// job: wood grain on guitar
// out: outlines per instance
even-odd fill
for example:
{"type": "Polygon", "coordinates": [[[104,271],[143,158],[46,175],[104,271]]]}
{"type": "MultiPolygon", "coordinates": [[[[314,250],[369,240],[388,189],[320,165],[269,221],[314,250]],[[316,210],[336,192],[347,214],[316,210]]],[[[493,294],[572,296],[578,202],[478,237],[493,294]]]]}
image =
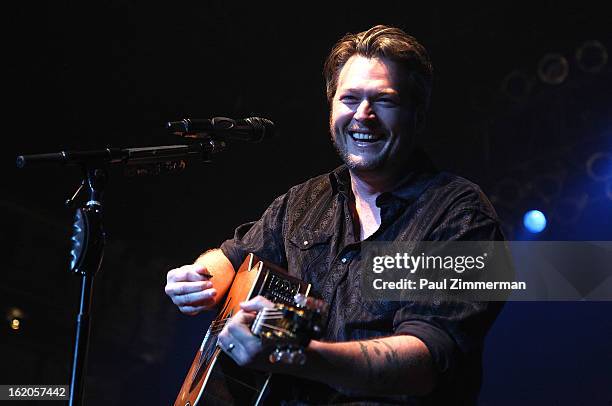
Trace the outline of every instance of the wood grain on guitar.
{"type": "Polygon", "coordinates": [[[217,346],[217,337],[228,319],[240,309],[240,303],[259,295],[264,296],[278,305],[274,308],[266,310],[258,314],[251,331],[265,340],[273,340],[277,348],[270,356],[270,362],[304,363],[302,348],[307,345],[310,339],[321,335],[325,309],[324,303],[308,297],[311,285],[291,276],[283,269],[271,263],[259,259],[253,254],[249,254],[237,272],[219,313],[209,328],[189,370],[175,402],[174,406],[233,405],[258,405],[264,398],[271,374],[240,367],[217,346]]]}

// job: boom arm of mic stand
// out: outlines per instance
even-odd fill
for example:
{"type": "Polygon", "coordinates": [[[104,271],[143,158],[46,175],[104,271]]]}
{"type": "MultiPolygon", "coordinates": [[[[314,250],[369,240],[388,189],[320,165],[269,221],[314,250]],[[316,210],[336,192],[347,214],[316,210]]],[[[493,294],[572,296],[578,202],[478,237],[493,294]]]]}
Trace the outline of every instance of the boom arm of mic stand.
{"type": "Polygon", "coordinates": [[[80,151],[64,151],[53,153],[26,155],[17,156],[17,165],[20,169],[28,166],[50,164],[58,164],[87,166],[107,164],[141,165],[176,160],[185,160],[202,159],[206,161],[210,161],[210,155],[223,151],[226,147],[225,142],[211,139],[207,139],[187,145],[173,145],[119,149],[120,148],[108,148],[100,150],[80,151]]]}

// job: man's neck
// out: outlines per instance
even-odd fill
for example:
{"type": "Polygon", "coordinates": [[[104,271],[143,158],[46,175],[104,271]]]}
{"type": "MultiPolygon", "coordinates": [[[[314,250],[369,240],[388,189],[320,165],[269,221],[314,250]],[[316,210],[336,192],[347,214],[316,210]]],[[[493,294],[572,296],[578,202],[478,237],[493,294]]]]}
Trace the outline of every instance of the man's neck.
{"type": "Polygon", "coordinates": [[[361,173],[353,171],[349,169],[352,190],[356,198],[374,203],[377,197],[384,192],[389,192],[397,188],[406,178],[409,174],[411,168],[405,167],[404,170],[397,170],[390,174],[372,173],[361,173]]]}
{"type": "Polygon", "coordinates": [[[351,186],[355,200],[355,209],[360,227],[360,233],[359,240],[364,240],[377,231],[381,224],[380,209],[376,204],[377,197],[381,194],[392,190],[401,182],[401,178],[382,178],[368,177],[351,172],[351,186]]]}

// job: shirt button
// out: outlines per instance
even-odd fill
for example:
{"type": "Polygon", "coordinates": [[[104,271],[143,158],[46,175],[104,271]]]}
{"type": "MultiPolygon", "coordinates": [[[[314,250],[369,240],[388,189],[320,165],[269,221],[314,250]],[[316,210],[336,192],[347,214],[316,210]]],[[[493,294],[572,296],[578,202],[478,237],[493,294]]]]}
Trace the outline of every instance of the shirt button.
{"type": "Polygon", "coordinates": [[[341,260],[341,261],[344,265],[347,261],[347,258],[345,257],[344,256],[341,260]]]}
{"type": "Polygon", "coordinates": [[[308,240],[304,240],[303,242],[303,246],[304,244],[305,246],[309,244],[309,241],[308,240]]]}

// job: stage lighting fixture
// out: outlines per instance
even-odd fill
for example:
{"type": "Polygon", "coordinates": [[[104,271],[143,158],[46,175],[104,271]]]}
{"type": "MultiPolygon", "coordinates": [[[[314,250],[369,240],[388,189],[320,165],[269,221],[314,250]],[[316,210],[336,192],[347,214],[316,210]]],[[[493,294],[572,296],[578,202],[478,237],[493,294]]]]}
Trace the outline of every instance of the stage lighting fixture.
{"type": "Polygon", "coordinates": [[[15,307],[13,307],[8,309],[5,315],[5,319],[9,322],[9,327],[13,330],[17,331],[22,327],[23,319],[26,317],[22,309],[15,307]]]}
{"type": "Polygon", "coordinates": [[[590,156],[586,163],[586,169],[589,176],[592,179],[596,181],[604,181],[608,179],[612,178],[612,154],[605,152],[597,152],[590,156]]]}
{"type": "Polygon", "coordinates": [[[538,64],[537,73],[541,81],[547,84],[554,85],[558,85],[565,81],[569,73],[569,65],[567,60],[563,55],[556,53],[548,53],[541,58],[538,64]]]}
{"type": "Polygon", "coordinates": [[[587,41],[576,49],[575,55],[576,61],[581,70],[590,73],[598,73],[604,68],[608,60],[608,55],[606,47],[601,42],[594,40],[590,41],[587,41]]]}
{"type": "Polygon", "coordinates": [[[547,222],[545,215],[541,211],[537,210],[531,210],[526,212],[523,218],[523,223],[526,229],[530,232],[536,234],[542,232],[546,228],[547,222]]]}
{"type": "Polygon", "coordinates": [[[517,70],[514,70],[508,74],[503,78],[500,86],[503,94],[514,101],[523,101],[529,96],[533,87],[533,80],[524,73],[517,70]]]}

